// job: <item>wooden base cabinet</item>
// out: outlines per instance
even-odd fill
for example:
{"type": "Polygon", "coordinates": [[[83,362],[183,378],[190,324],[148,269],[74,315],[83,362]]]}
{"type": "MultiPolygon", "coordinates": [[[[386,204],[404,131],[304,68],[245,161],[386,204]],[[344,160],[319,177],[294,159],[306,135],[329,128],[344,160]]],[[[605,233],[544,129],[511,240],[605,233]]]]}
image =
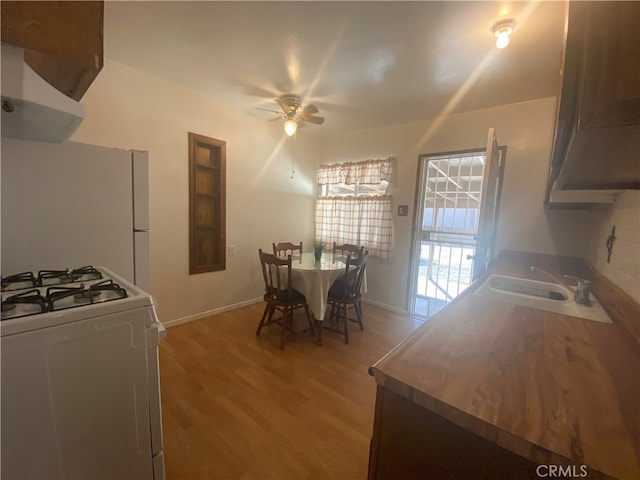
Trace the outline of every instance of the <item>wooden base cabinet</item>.
{"type": "Polygon", "coordinates": [[[395,393],[378,385],[373,435],[370,450],[368,478],[397,480],[404,479],[430,479],[447,480],[451,479],[482,480],[508,479],[512,480],[541,478],[536,473],[536,464],[502,448],[452,423],[395,393]]]}

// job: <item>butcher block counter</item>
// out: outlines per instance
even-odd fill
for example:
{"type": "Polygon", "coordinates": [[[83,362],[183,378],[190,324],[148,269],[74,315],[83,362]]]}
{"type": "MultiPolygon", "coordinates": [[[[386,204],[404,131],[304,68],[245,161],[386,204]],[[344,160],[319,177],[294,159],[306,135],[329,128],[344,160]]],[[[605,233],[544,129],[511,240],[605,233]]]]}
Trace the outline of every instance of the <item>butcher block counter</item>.
{"type": "Polygon", "coordinates": [[[578,275],[591,280],[592,291],[613,320],[613,324],[585,320],[481,297],[472,293],[486,277],[480,279],[446,307],[427,321],[408,338],[370,368],[377,383],[376,409],[369,465],[369,478],[484,478],[605,478],[640,479],[640,307],[631,298],[595,271],[588,268],[579,259],[519,252],[503,252],[487,272],[545,281],[551,281],[543,273],[530,271],[531,264],[546,269],[561,278],[563,274],[578,275]]]}

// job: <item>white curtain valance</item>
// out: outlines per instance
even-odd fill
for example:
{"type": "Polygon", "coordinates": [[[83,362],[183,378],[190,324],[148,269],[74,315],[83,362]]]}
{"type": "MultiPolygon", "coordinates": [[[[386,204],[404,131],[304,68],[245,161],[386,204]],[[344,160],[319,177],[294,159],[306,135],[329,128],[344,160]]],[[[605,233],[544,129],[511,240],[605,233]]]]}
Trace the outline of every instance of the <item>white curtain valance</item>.
{"type": "Polygon", "coordinates": [[[393,174],[393,166],[395,162],[395,158],[390,157],[386,159],[370,160],[355,162],[341,163],[320,165],[317,177],[317,183],[321,185],[352,184],[364,184],[378,185],[381,181],[385,180],[390,182],[393,174]]]}

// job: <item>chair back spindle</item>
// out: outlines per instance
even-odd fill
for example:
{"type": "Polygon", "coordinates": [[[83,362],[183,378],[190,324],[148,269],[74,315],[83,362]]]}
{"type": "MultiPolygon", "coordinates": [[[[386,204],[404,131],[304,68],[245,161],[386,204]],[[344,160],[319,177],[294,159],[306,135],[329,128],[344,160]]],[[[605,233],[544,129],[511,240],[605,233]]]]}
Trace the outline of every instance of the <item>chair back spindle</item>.
{"type": "Polygon", "coordinates": [[[359,247],[356,245],[346,243],[341,245],[337,245],[336,242],[333,242],[333,254],[339,253],[343,255],[354,257],[361,257],[364,253],[364,246],[359,247]]]}
{"type": "Polygon", "coordinates": [[[303,244],[302,240],[299,244],[295,244],[291,242],[286,242],[272,243],[273,249],[273,254],[279,257],[285,257],[288,255],[302,255],[303,251],[303,244]]]}

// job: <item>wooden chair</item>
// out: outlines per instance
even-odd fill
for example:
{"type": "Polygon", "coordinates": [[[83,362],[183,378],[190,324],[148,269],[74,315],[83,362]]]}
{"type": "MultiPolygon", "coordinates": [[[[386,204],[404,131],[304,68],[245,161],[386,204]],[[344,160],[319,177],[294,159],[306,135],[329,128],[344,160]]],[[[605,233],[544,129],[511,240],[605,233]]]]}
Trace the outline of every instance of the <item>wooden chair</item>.
{"type": "Polygon", "coordinates": [[[285,257],[288,255],[295,255],[297,254],[302,255],[303,249],[303,243],[302,241],[298,244],[294,244],[290,242],[273,243],[273,254],[279,257],[285,257]]]}
{"type": "Polygon", "coordinates": [[[266,306],[256,332],[258,337],[263,326],[273,323],[281,324],[281,331],[280,348],[284,349],[285,333],[287,329],[292,330],[294,309],[303,307],[310,325],[311,335],[316,336],[315,328],[305,296],[298,291],[292,288],[292,279],[291,254],[285,259],[279,258],[275,255],[265,253],[259,248],[259,254],[265,285],[264,299],[266,306]],[[282,317],[274,318],[276,310],[282,312],[282,317]],[[283,266],[287,271],[282,271],[283,266]]]}
{"type": "Polygon", "coordinates": [[[333,253],[334,255],[339,252],[342,255],[348,256],[349,254],[353,258],[361,256],[364,254],[364,246],[358,247],[357,245],[349,244],[337,245],[335,241],[333,243],[333,253]]]}
{"type": "MultiPolygon", "coordinates": [[[[363,331],[361,298],[361,288],[367,262],[368,258],[368,250],[358,257],[354,258],[348,256],[346,261],[345,274],[333,284],[328,293],[328,303],[331,307],[329,318],[329,324],[336,323],[339,329],[341,323],[345,323],[343,330],[336,330],[344,334],[345,344],[349,344],[349,337],[348,324],[350,321],[358,324],[363,331]],[[347,307],[352,306],[355,311],[356,319],[348,318],[347,307]]],[[[327,329],[331,330],[330,325],[327,329]]]]}

